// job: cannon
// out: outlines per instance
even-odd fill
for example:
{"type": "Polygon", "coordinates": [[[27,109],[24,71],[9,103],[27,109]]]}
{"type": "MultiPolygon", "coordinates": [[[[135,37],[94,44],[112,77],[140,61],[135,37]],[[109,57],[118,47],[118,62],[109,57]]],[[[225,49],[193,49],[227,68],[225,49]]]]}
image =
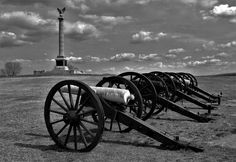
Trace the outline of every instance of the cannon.
{"type": "Polygon", "coordinates": [[[192,74],[188,73],[185,73],[181,72],[183,73],[178,73],[180,76],[184,78],[184,80],[189,82],[189,84],[185,87],[188,93],[189,94],[199,98],[206,101],[207,102],[213,105],[220,105],[221,101],[222,93],[221,91],[218,95],[211,94],[198,87],[198,83],[197,80],[192,74]]]}
{"type": "MultiPolygon", "coordinates": [[[[188,87],[191,82],[195,85],[196,82],[191,81],[183,78],[182,76],[177,73],[173,73],[169,72],[167,73],[156,71],[155,72],[151,72],[152,75],[160,77],[167,83],[166,85],[168,86],[170,94],[171,94],[171,99],[173,102],[177,102],[181,100],[185,100],[190,102],[204,109],[208,110],[208,113],[210,113],[212,109],[216,108],[210,104],[208,104],[201,102],[198,100],[192,97],[189,93],[193,91],[189,88],[188,87]]],[[[156,77],[152,77],[153,80],[156,77]]]]}
{"type": "MultiPolygon", "coordinates": [[[[144,91],[145,88],[147,90],[141,94],[144,96],[150,96],[154,97],[155,96],[157,98],[156,111],[155,109],[152,115],[155,115],[167,108],[180,114],[186,116],[195,120],[199,122],[207,122],[211,120],[211,119],[204,116],[201,116],[188,110],[173,102],[174,101],[176,100],[176,93],[175,95],[176,86],[174,83],[172,79],[166,80],[165,81],[160,77],[156,75],[153,73],[147,73],[143,75],[135,72],[127,72],[119,74],[119,75],[129,80],[135,84],[138,88],[140,91],[144,91]],[[154,87],[158,95],[153,95],[150,91],[150,87],[154,87]],[[151,86],[147,86],[149,85],[145,83],[147,82],[151,82],[149,83],[153,85],[151,86]],[[166,85],[168,84],[172,85],[171,87],[166,85]]],[[[169,76],[165,74],[165,76],[169,77],[169,76]]]]}
{"type": "Polygon", "coordinates": [[[115,120],[117,122],[117,126],[120,132],[127,130],[134,129],[141,133],[146,135],[161,143],[168,148],[177,149],[190,149],[197,152],[203,151],[203,149],[192,145],[188,142],[182,141],[177,137],[168,136],[147,123],[143,120],[145,116],[142,116],[143,110],[145,106],[144,101],[149,101],[148,97],[144,100],[138,88],[130,81],[124,78],[117,76],[110,76],[102,79],[95,87],[89,86],[80,81],[74,80],[65,80],[58,83],[52,87],[47,96],[44,108],[44,116],[47,129],[53,141],[60,147],[74,151],[85,152],[91,151],[100,141],[104,130],[106,117],[107,119],[111,119],[110,127],[112,127],[115,120]]]}

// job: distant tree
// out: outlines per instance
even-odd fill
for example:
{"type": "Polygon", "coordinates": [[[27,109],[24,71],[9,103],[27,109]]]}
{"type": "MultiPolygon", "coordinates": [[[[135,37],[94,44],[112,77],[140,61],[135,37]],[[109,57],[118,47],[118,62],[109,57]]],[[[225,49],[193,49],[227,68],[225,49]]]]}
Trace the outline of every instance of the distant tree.
{"type": "Polygon", "coordinates": [[[5,69],[0,69],[0,76],[6,76],[6,72],[5,69]]]}
{"type": "Polygon", "coordinates": [[[6,75],[9,76],[14,76],[18,75],[21,71],[22,70],[21,63],[17,62],[7,62],[5,65],[5,69],[4,70],[6,75]]]}

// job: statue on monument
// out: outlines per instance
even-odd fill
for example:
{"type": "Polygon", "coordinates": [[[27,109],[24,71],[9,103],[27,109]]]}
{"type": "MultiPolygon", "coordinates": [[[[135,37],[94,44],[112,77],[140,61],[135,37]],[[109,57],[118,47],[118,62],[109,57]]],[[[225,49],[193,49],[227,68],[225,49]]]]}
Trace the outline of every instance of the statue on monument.
{"type": "Polygon", "coordinates": [[[62,17],[65,11],[65,7],[62,9],[57,8],[57,9],[59,13],[60,17],[62,17]]]}

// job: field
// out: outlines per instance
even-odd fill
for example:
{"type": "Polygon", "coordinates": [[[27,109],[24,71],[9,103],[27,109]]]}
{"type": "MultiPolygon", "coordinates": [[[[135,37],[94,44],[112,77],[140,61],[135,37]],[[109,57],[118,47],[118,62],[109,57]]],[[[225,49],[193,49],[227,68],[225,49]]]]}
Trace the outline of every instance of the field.
{"type": "MultiPolygon", "coordinates": [[[[169,161],[235,161],[236,157],[236,76],[220,76],[198,77],[199,87],[209,92],[214,93],[223,92],[222,102],[218,109],[213,111],[211,117],[216,119],[208,123],[198,123],[188,118],[182,116],[171,111],[163,112],[158,119],[151,119],[147,121],[152,125],[161,130],[169,133],[173,135],[177,135],[182,139],[192,142],[204,148],[204,152],[198,153],[188,150],[167,150],[160,147],[160,143],[156,142],[149,138],[135,131],[127,133],[117,133],[105,131],[102,139],[95,149],[87,153],[77,153],[64,150],[56,146],[49,136],[44,122],[43,109],[46,96],[52,86],[60,80],[69,79],[81,80],[90,85],[95,85],[102,77],[83,76],[71,77],[30,77],[8,78],[0,78],[0,161],[86,161],[123,161],[169,161]]],[[[191,109],[191,111],[201,111],[198,109],[191,109]]],[[[189,105],[185,102],[180,104],[189,105]]]]}

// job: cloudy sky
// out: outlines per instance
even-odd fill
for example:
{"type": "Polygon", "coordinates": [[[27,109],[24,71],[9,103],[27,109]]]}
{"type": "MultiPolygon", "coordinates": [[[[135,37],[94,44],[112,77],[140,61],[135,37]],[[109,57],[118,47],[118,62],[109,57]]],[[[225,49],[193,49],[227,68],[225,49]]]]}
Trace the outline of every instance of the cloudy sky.
{"type": "Polygon", "coordinates": [[[51,70],[55,65],[55,59],[58,54],[58,16],[57,7],[61,8],[66,7],[65,18],[65,54],[68,59],[81,70],[91,73],[119,73],[125,71],[129,71],[148,72],[156,70],[165,71],[186,71],[195,74],[210,74],[230,72],[236,72],[236,0],[0,0],[0,69],[4,67],[5,62],[10,61],[17,61],[22,63],[23,69],[22,74],[31,74],[35,70],[51,70]]]}

